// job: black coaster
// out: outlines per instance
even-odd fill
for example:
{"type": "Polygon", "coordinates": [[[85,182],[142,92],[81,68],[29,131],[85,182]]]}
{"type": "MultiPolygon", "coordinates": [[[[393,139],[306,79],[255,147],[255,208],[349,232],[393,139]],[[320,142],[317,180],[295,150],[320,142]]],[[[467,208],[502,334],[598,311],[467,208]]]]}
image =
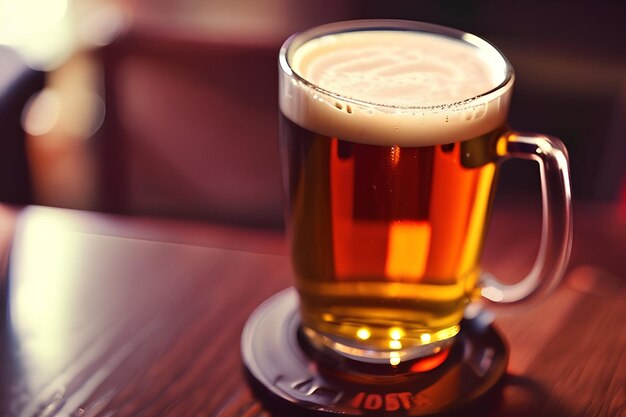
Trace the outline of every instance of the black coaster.
{"type": "Polygon", "coordinates": [[[243,331],[241,343],[243,360],[254,387],[259,388],[262,394],[271,397],[282,405],[293,406],[302,411],[350,415],[373,415],[388,414],[418,416],[446,413],[460,408],[484,395],[498,382],[505,372],[508,360],[508,349],[503,339],[489,321],[481,320],[481,316],[461,322],[461,330],[452,346],[430,357],[404,362],[397,366],[374,364],[363,364],[346,358],[328,356],[313,349],[299,331],[298,297],[294,289],[290,288],[273,296],[258,307],[249,319],[243,331]]]}

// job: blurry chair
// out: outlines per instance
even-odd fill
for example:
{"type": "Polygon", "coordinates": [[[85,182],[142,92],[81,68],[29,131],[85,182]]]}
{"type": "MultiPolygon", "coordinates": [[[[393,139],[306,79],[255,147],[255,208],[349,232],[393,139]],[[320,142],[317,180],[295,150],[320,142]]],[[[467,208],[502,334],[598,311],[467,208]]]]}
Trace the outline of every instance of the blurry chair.
{"type": "Polygon", "coordinates": [[[24,135],[21,125],[22,110],[32,94],[43,88],[44,78],[41,72],[30,69],[17,53],[8,47],[0,45],[0,201],[21,204],[32,202],[32,191],[29,165],[27,160],[24,135]]]}
{"type": "Polygon", "coordinates": [[[58,111],[65,115],[65,126],[55,126],[41,138],[30,137],[37,202],[41,204],[133,214],[142,214],[234,222],[256,226],[282,227],[282,202],[277,130],[277,55],[281,43],[292,32],[330,20],[341,20],[352,10],[352,0],[338,5],[331,0],[309,5],[300,5],[284,0],[265,0],[254,2],[214,0],[209,2],[143,1],[94,0],[75,10],[75,23],[92,22],[76,31],[89,39],[114,32],[106,28],[121,28],[120,35],[112,43],[106,42],[83,47],[48,76],[47,90],[58,96],[61,107],[58,111]],[[103,100],[107,110],[100,108],[103,100]]]}
{"type": "Polygon", "coordinates": [[[100,198],[97,205],[110,211],[242,222],[253,225],[278,226],[282,224],[281,184],[277,137],[277,62],[278,44],[185,38],[158,31],[133,31],[99,52],[103,68],[107,109],[105,121],[98,137],[97,153],[100,167],[100,198]]]}

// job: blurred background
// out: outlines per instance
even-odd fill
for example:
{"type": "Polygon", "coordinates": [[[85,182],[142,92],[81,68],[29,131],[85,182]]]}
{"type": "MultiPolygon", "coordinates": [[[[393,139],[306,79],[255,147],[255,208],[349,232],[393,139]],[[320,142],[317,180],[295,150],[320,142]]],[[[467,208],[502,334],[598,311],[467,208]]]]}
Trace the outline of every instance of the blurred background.
{"type": "MultiPolygon", "coordinates": [[[[395,18],[426,21],[462,29],[493,41],[511,61],[517,74],[510,118],[512,128],[545,133],[561,138],[570,150],[574,199],[626,201],[626,7],[623,1],[566,2],[530,0],[524,1],[349,0],[345,1],[241,0],[0,0],[0,201],[26,203],[113,212],[211,220],[266,227],[282,228],[282,200],[277,138],[277,56],[280,45],[291,34],[322,23],[356,18],[395,18]]],[[[538,190],[538,173],[532,163],[513,162],[504,164],[498,198],[524,198],[538,190]]]]}

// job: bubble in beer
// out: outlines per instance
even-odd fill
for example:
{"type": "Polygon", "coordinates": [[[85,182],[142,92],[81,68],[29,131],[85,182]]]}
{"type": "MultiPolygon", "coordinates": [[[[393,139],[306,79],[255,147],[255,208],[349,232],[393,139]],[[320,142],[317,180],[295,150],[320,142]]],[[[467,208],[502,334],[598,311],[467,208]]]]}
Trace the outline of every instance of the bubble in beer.
{"type": "Polygon", "coordinates": [[[402,349],[402,343],[398,340],[390,340],[389,343],[389,348],[394,350],[398,350],[402,349]]]}
{"type": "Polygon", "coordinates": [[[441,148],[442,152],[446,153],[450,153],[453,151],[455,144],[453,143],[448,143],[450,144],[445,144],[441,145],[441,148]]]}
{"type": "Polygon", "coordinates": [[[345,160],[349,159],[352,155],[352,143],[347,141],[338,141],[337,151],[337,155],[340,160],[345,160]]]}
{"type": "Polygon", "coordinates": [[[366,340],[370,338],[371,334],[370,330],[366,329],[368,328],[363,327],[363,328],[358,329],[356,333],[357,337],[362,340],[366,340]]]}

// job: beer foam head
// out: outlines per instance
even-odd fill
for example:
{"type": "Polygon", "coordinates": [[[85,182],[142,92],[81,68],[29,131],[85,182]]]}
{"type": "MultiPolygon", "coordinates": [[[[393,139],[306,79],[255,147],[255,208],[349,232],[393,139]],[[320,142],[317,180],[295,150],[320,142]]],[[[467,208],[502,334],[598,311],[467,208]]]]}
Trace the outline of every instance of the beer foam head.
{"type": "Polygon", "coordinates": [[[314,38],[281,52],[281,85],[280,104],[283,114],[296,123],[315,132],[358,142],[384,145],[419,146],[453,142],[478,136],[494,129],[503,124],[508,110],[512,74],[506,61],[498,51],[485,41],[467,34],[460,39],[434,33],[406,30],[364,30],[330,34],[314,38]]]}

